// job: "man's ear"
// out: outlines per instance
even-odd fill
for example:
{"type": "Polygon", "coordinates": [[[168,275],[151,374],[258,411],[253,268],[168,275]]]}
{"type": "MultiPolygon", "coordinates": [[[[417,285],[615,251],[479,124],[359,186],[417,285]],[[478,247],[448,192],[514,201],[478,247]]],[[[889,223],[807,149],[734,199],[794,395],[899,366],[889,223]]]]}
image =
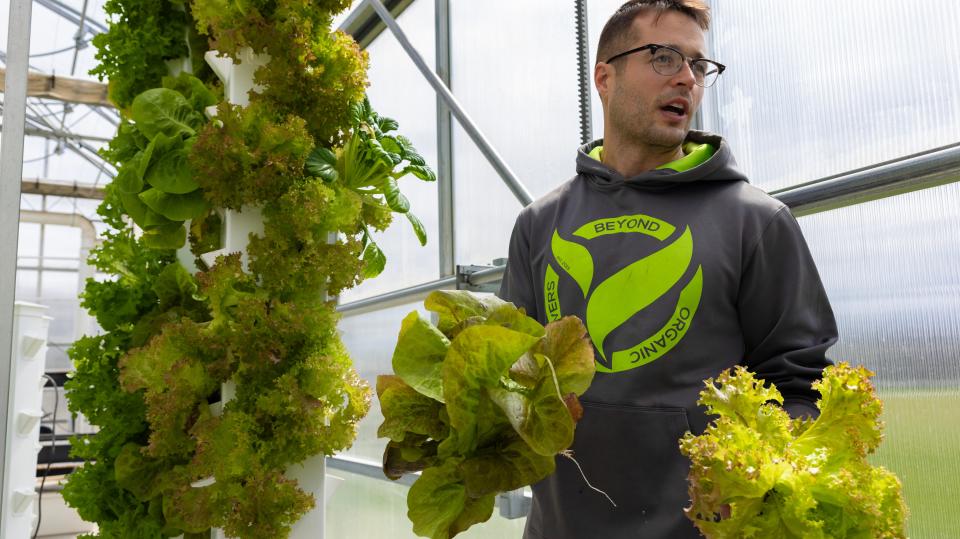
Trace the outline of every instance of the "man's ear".
{"type": "Polygon", "coordinates": [[[601,101],[605,103],[608,94],[611,81],[616,75],[614,66],[603,62],[599,62],[595,65],[594,72],[594,80],[595,86],[601,98],[601,101]]]}

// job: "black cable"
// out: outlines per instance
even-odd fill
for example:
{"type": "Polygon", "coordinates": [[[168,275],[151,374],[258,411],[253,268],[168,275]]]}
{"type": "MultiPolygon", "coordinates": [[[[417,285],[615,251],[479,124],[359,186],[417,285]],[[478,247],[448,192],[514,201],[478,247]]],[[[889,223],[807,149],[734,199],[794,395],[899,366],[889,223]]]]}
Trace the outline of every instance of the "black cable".
{"type": "Polygon", "coordinates": [[[46,479],[55,456],[56,446],[56,436],[55,431],[57,414],[59,399],[59,387],[54,379],[46,374],[42,374],[46,380],[41,390],[47,386],[47,382],[51,383],[54,388],[54,407],[51,428],[51,438],[52,442],[51,449],[48,460],[42,478],[39,493],[37,499],[37,523],[31,539],[36,539],[38,534],[40,525],[42,518],[42,499],[43,491],[46,479]]]}

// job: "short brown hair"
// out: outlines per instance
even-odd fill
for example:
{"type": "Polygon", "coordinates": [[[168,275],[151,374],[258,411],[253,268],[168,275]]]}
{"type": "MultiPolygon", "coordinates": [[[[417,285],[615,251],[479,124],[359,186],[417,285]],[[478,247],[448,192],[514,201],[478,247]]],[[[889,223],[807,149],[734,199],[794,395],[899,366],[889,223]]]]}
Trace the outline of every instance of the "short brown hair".
{"type": "Polygon", "coordinates": [[[656,11],[657,21],[667,11],[674,11],[682,13],[692,18],[704,32],[708,31],[710,22],[710,8],[703,0],[630,0],[622,5],[610,18],[605,25],[601,33],[597,50],[596,63],[604,61],[621,52],[629,46],[631,38],[630,30],[635,17],[652,9],[656,11]]]}

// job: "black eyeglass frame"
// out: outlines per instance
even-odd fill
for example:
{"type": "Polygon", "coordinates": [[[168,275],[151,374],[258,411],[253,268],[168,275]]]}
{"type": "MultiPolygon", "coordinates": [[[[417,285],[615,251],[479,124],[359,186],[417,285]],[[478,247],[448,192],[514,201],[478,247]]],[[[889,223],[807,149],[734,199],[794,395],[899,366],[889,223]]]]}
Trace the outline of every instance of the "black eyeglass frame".
{"type": "MultiPolygon", "coordinates": [[[[673,47],[665,45],[651,43],[622,52],[611,57],[604,63],[609,63],[617,59],[637,52],[641,52],[647,50],[651,50],[651,55],[655,55],[659,49],[665,49],[676,52],[690,67],[693,72],[693,64],[697,62],[705,62],[711,64],[717,68],[717,79],[724,72],[726,66],[715,61],[705,58],[689,58],[680,51],[673,47]]],[[[667,75],[661,73],[655,69],[656,73],[666,76],[672,76],[681,70],[679,69],[675,73],[667,75]]]]}

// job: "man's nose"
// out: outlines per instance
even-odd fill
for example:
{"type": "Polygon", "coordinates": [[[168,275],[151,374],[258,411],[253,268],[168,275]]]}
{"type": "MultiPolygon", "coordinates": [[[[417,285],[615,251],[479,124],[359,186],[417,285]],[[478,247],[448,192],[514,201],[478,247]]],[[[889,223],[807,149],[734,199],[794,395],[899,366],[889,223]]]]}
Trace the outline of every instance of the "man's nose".
{"type": "Polygon", "coordinates": [[[671,82],[674,86],[681,83],[692,88],[696,83],[696,79],[690,62],[684,60],[681,69],[672,77],[671,82]]]}

